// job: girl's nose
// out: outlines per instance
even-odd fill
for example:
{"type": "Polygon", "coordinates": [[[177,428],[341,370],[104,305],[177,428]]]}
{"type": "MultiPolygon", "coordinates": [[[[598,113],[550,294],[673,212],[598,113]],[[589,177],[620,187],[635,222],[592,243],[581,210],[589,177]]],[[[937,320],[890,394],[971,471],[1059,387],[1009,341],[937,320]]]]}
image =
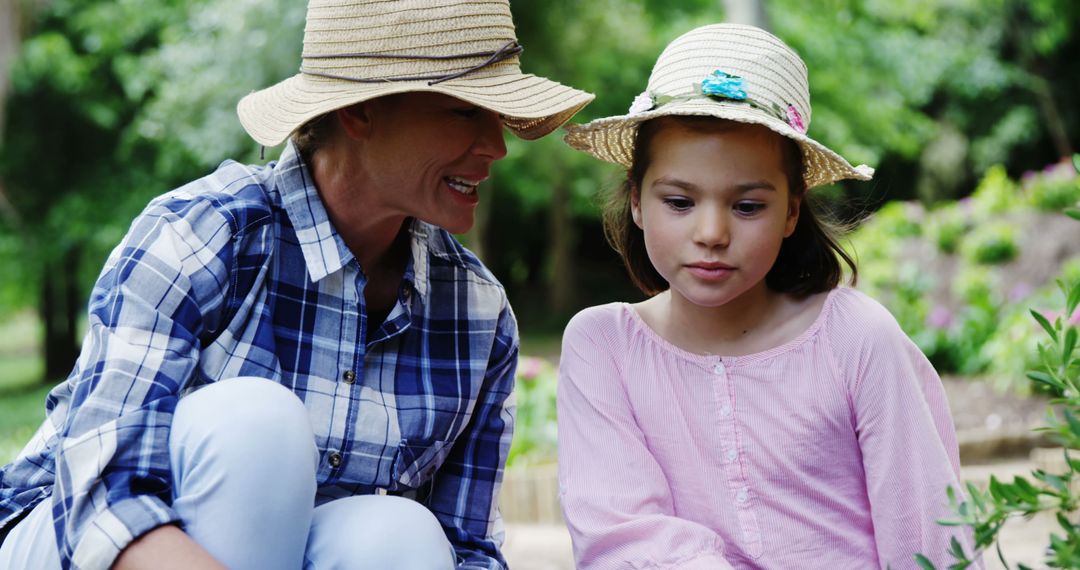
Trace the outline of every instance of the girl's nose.
{"type": "Polygon", "coordinates": [[[706,210],[701,212],[695,225],[694,239],[696,243],[708,248],[717,247],[726,247],[730,240],[729,224],[724,215],[719,212],[706,210]]]}

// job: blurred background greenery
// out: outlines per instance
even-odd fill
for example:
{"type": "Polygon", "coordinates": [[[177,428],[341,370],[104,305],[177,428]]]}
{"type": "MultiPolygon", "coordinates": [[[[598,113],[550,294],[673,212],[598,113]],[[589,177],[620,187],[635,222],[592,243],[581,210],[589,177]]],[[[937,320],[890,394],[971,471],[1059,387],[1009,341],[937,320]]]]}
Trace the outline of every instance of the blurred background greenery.
{"type": "MultiPolygon", "coordinates": [[[[1056,279],[1080,276],[1080,238],[1059,212],[1080,200],[1080,182],[1069,162],[1080,127],[1080,2],[1062,0],[511,0],[526,69],[598,94],[575,121],[622,113],[645,85],[652,63],[667,41],[700,24],[728,20],[758,23],[780,36],[802,54],[810,70],[813,111],[809,134],[853,161],[878,168],[874,182],[841,184],[815,191],[822,204],[844,221],[861,223],[849,242],[861,261],[860,286],[883,301],[942,372],[991,380],[1005,388],[1026,390],[1022,372],[1036,335],[1025,308],[1045,303],[1056,279]]],[[[295,0],[0,0],[0,342],[0,462],[11,456],[43,415],[43,391],[67,375],[78,352],[87,294],[105,258],[149,198],[210,171],[225,158],[261,163],[278,156],[279,148],[261,149],[243,133],[233,111],[239,97],[297,72],[306,3],[295,0]]],[[[530,143],[508,138],[508,153],[484,189],[476,229],[462,237],[504,282],[519,318],[523,336],[521,422],[514,460],[549,456],[554,444],[553,382],[560,329],[575,311],[586,305],[639,298],[603,239],[598,212],[603,193],[618,185],[619,170],[572,151],[555,136],[530,143]]]]}

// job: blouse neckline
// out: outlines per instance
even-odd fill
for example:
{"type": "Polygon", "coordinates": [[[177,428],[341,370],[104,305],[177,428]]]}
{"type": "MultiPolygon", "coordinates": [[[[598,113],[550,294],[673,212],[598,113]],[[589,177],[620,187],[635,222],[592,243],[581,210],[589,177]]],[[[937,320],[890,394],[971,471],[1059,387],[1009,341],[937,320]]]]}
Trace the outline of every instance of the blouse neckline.
{"type": "Polygon", "coordinates": [[[670,353],[682,359],[702,365],[712,366],[721,361],[727,366],[749,363],[773,358],[796,348],[810,339],[823,327],[838,292],[846,288],[838,286],[829,292],[818,314],[810,325],[796,337],[779,345],[754,353],[738,356],[715,354],[700,354],[680,348],[664,338],[647,323],[630,303],[622,302],[621,307],[630,317],[636,329],[666,352],[670,353]]]}

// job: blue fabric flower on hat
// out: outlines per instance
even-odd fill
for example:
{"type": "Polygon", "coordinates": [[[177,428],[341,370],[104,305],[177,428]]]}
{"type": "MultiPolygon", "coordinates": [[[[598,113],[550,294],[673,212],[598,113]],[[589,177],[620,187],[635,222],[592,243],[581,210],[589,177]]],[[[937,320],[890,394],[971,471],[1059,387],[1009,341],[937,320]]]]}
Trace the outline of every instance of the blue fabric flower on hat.
{"type": "Polygon", "coordinates": [[[748,96],[744,89],[742,77],[728,74],[720,70],[716,70],[701,82],[701,93],[707,96],[726,99],[739,100],[746,100],[748,96]]]}

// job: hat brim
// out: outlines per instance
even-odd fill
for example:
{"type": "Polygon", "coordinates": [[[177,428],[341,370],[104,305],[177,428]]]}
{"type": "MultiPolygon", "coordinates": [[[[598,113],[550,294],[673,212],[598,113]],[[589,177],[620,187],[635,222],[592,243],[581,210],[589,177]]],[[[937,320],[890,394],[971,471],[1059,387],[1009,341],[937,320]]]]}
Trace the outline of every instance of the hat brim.
{"type": "Polygon", "coordinates": [[[331,111],[381,96],[407,92],[430,92],[446,94],[500,114],[507,128],[521,138],[528,140],[539,138],[558,128],[593,99],[593,95],[535,75],[518,73],[483,76],[465,76],[431,85],[426,81],[408,81],[377,83],[361,83],[300,73],[273,86],[247,95],[238,103],[237,112],[244,129],[260,144],[271,147],[280,144],[294,131],[309,120],[331,111]]]}
{"type": "Polygon", "coordinates": [[[815,140],[796,130],[788,124],[744,103],[722,101],[703,98],[669,103],[658,109],[632,114],[601,118],[582,125],[567,125],[564,140],[572,147],[587,153],[601,160],[618,164],[628,168],[632,166],[634,146],[638,127],[645,121],[666,116],[708,116],[764,126],[783,136],[793,139],[800,145],[804,155],[804,177],[808,189],[846,179],[871,180],[874,169],[864,165],[854,167],[838,154],[815,140]]]}

